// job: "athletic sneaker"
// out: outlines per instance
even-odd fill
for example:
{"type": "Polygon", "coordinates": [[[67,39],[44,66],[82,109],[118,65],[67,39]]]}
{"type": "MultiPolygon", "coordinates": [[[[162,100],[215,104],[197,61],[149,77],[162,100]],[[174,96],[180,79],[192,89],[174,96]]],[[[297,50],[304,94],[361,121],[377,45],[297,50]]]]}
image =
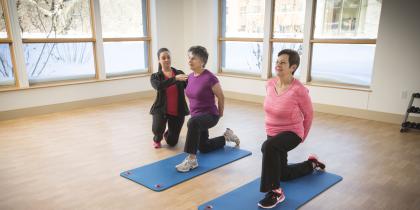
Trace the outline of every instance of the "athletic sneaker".
{"type": "Polygon", "coordinates": [[[320,161],[319,162],[319,158],[314,154],[310,154],[308,158],[308,162],[309,161],[315,164],[315,168],[313,169],[322,170],[322,171],[325,170],[326,166],[326,165],[320,161]]]}
{"type": "Polygon", "coordinates": [[[240,142],[240,139],[236,136],[238,135],[235,135],[231,129],[227,128],[224,134],[224,136],[227,142],[228,141],[233,142],[237,145],[235,146],[239,146],[240,142]]]}
{"type": "Polygon", "coordinates": [[[176,166],[176,170],[179,172],[187,172],[198,167],[198,163],[196,158],[192,159],[191,159],[188,157],[186,157],[182,163],[177,165],[176,166]]]}
{"type": "Polygon", "coordinates": [[[282,190],[280,189],[278,190],[271,191],[267,193],[266,192],[265,198],[259,201],[258,206],[266,209],[273,208],[278,204],[284,201],[285,200],[285,196],[282,190]]]}
{"type": "Polygon", "coordinates": [[[158,142],[153,141],[153,147],[156,149],[161,148],[161,144],[162,143],[158,142]]]}

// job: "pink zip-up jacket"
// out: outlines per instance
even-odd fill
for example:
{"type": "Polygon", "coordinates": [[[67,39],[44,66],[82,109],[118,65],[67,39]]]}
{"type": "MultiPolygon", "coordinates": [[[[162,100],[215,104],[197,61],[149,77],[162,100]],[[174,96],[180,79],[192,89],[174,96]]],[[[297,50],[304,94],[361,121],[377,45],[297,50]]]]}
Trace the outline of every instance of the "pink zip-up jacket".
{"type": "Polygon", "coordinates": [[[311,100],[309,96],[309,91],[301,82],[296,79],[293,80],[288,89],[278,95],[275,89],[276,81],[280,79],[278,77],[271,79],[267,82],[266,89],[267,94],[264,101],[265,121],[266,132],[268,136],[275,136],[280,133],[286,131],[291,131],[298,135],[302,140],[302,143],[305,140],[311,127],[313,116],[313,109],[311,100]]]}

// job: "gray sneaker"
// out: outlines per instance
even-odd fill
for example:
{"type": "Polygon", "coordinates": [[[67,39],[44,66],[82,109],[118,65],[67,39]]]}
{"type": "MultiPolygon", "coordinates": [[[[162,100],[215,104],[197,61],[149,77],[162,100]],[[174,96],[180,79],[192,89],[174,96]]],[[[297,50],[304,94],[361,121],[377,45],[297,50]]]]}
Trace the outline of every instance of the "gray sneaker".
{"type": "Polygon", "coordinates": [[[237,145],[235,146],[239,146],[240,142],[240,139],[236,136],[238,135],[235,135],[231,129],[227,128],[224,134],[224,136],[227,142],[228,141],[233,142],[237,145]]]}
{"type": "Polygon", "coordinates": [[[191,159],[188,157],[186,157],[183,162],[177,165],[176,166],[176,170],[179,172],[187,172],[198,167],[198,163],[196,157],[195,159],[191,159]]]}

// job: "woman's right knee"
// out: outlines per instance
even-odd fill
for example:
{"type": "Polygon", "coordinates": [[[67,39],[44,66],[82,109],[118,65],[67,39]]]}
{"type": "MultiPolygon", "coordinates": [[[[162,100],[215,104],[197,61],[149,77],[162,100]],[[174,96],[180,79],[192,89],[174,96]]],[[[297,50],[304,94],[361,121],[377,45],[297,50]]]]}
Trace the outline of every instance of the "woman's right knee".
{"type": "Polygon", "coordinates": [[[261,151],[264,153],[268,151],[272,151],[275,150],[281,152],[287,152],[284,148],[283,143],[282,145],[281,139],[269,138],[271,139],[267,139],[263,144],[261,148],[261,151]]]}
{"type": "Polygon", "coordinates": [[[267,139],[267,141],[266,139],[262,145],[261,150],[262,153],[265,153],[268,147],[271,147],[271,143],[272,139],[267,139]]]}

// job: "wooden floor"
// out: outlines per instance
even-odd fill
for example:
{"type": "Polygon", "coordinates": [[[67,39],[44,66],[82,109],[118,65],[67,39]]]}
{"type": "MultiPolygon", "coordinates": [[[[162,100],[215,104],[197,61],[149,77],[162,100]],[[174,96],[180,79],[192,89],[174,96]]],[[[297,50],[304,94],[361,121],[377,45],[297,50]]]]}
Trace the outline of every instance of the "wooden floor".
{"type": "MultiPolygon", "coordinates": [[[[264,117],[261,105],[230,100],[227,101],[225,115],[216,127],[210,130],[211,135],[221,134],[226,127],[232,128],[242,140],[242,148],[253,151],[253,155],[232,163],[159,193],[152,191],[119,176],[120,172],[162,159],[182,152],[186,132],[185,125],[181,135],[180,144],[172,149],[164,148],[156,150],[151,147],[151,117],[148,112],[153,99],[146,99],[126,102],[0,122],[0,209],[124,209],[166,209],[176,210],[197,209],[198,205],[239,187],[260,176],[261,156],[260,147],[265,138],[264,125],[264,117]]],[[[292,162],[304,160],[310,152],[317,153],[319,157],[327,162],[327,170],[345,177],[343,181],[323,193],[305,205],[300,209],[420,209],[420,132],[413,132],[400,134],[398,125],[389,124],[316,112],[312,129],[306,142],[290,153],[288,158],[292,162]]]]}

